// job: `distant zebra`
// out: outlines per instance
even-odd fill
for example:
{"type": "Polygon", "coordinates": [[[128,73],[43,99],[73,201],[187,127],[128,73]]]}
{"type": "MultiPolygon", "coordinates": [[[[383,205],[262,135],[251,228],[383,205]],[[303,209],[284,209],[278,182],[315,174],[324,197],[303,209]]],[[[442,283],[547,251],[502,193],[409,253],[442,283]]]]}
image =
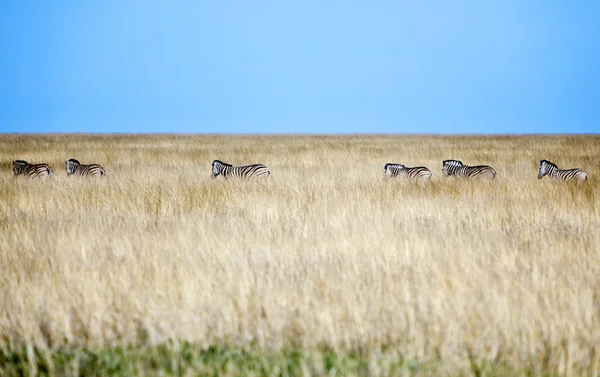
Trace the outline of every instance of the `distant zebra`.
{"type": "Polygon", "coordinates": [[[67,175],[73,175],[73,174],[81,176],[99,176],[101,177],[105,175],[105,170],[101,165],[97,164],[82,165],[78,160],[74,159],[70,159],[65,161],[66,165],[66,169],[67,175]]]}
{"type": "Polygon", "coordinates": [[[269,169],[264,165],[260,164],[256,164],[244,166],[234,166],[230,164],[225,163],[215,159],[212,163],[212,178],[217,177],[220,173],[225,178],[238,178],[265,177],[270,175],[269,169]]]}
{"type": "Polygon", "coordinates": [[[30,177],[52,177],[53,173],[53,169],[49,165],[44,163],[40,164],[30,164],[23,160],[14,160],[13,163],[13,171],[15,176],[22,175],[30,177]]]}
{"type": "Polygon", "coordinates": [[[397,177],[401,179],[414,180],[421,180],[426,182],[430,180],[432,175],[431,171],[425,167],[405,167],[403,164],[387,163],[384,168],[386,178],[393,177],[397,177]]]}
{"type": "Polygon", "coordinates": [[[549,178],[558,180],[567,181],[575,179],[580,182],[585,182],[588,178],[588,173],[583,170],[578,168],[570,169],[559,169],[556,165],[551,162],[547,160],[540,160],[540,168],[538,178],[541,179],[544,175],[548,175],[549,178]]]}
{"type": "Polygon", "coordinates": [[[484,178],[492,180],[496,178],[496,171],[492,167],[485,165],[476,166],[472,166],[464,165],[461,161],[455,160],[444,160],[442,170],[446,175],[451,176],[457,176],[457,177],[470,179],[475,178],[484,178]]]}

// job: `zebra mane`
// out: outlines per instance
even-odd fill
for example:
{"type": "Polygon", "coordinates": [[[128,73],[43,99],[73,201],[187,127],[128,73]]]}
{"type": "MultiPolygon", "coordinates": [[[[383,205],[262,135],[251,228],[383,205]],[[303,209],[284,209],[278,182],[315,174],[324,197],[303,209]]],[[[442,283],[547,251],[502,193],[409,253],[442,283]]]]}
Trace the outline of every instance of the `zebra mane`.
{"type": "Polygon", "coordinates": [[[229,164],[223,162],[219,160],[214,160],[212,164],[214,167],[215,162],[216,163],[226,166],[231,166],[233,165],[229,164]]]}
{"type": "Polygon", "coordinates": [[[555,168],[557,168],[559,167],[555,164],[549,161],[544,159],[545,160],[540,160],[540,165],[543,165],[544,163],[551,166],[555,168]]]}
{"type": "Polygon", "coordinates": [[[14,160],[13,163],[13,165],[28,165],[28,163],[26,161],[22,160],[14,160]]]}
{"type": "Polygon", "coordinates": [[[70,159],[66,162],[69,163],[69,162],[74,163],[80,165],[80,162],[78,160],[74,159],[70,159]]]}
{"type": "Polygon", "coordinates": [[[387,163],[384,168],[385,169],[387,169],[389,167],[393,167],[404,168],[404,165],[396,163],[387,163]]]}
{"type": "Polygon", "coordinates": [[[443,163],[444,165],[449,164],[453,164],[464,165],[460,160],[444,160],[443,163]]]}

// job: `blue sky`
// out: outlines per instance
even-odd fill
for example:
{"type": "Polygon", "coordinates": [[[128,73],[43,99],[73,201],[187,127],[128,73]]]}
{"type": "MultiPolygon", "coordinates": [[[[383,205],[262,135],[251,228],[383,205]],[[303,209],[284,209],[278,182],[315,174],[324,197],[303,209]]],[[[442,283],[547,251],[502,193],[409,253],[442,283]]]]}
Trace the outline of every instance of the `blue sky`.
{"type": "Polygon", "coordinates": [[[600,124],[600,1],[529,1],[237,1],[5,1],[0,3],[0,132],[160,132],[217,133],[598,133],[600,124]]]}

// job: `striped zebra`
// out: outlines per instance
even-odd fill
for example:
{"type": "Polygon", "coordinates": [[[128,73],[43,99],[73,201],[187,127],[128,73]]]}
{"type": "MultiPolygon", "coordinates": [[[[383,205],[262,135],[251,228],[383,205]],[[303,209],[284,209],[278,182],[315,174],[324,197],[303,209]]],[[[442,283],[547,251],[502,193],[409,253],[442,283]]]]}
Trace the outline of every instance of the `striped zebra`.
{"type": "Polygon", "coordinates": [[[397,177],[401,179],[412,180],[421,180],[425,182],[429,181],[432,175],[431,171],[425,167],[405,167],[403,164],[387,163],[384,168],[386,178],[393,177],[397,177]]]}
{"type": "Polygon", "coordinates": [[[15,176],[22,175],[29,177],[52,177],[53,173],[53,169],[49,165],[44,163],[40,164],[30,164],[23,160],[14,160],[13,163],[13,171],[15,176]]]}
{"type": "Polygon", "coordinates": [[[540,160],[540,168],[538,176],[538,179],[542,179],[547,174],[549,178],[553,179],[565,181],[574,180],[574,179],[580,182],[585,182],[588,178],[588,173],[583,170],[578,168],[568,169],[563,170],[558,168],[555,164],[547,160],[540,160]]]}
{"type": "Polygon", "coordinates": [[[486,178],[491,180],[495,179],[496,175],[496,171],[492,167],[485,165],[476,166],[472,166],[464,165],[461,161],[455,160],[444,160],[442,170],[446,175],[451,176],[456,176],[462,178],[472,179],[473,178],[486,178]]]}
{"type": "Polygon", "coordinates": [[[101,165],[97,164],[82,165],[78,160],[74,159],[70,159],[65,161],[66,165],[66,169],[67,175],[73,175],[73,174],[81,176],[99,176],[101,177],[105,175],[105,170],[101,165]]]}
{"type": "Polygon", "coordinates": [[[225,178],[238,178],[265,177],[270,175],[270,171],[265,165],[261,164],[256,164],[244,166],[234,166],[215,159],[212,163],[212,178],[216,177],[220,174],[225,178]]]}

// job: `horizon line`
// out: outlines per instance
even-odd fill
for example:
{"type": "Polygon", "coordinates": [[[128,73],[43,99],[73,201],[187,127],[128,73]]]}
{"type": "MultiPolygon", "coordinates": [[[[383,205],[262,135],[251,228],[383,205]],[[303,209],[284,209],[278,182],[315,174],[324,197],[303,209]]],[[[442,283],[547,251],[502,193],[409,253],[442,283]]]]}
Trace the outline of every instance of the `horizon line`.
{"type": "Polygon", "coordinates": [[[245,133],[223,132],[125,132],[6,132],[0,131],[0,136],[18,135],[22,136],[61,135],[83,135],[106,136],[150,136],[154,135],[159,136],[175,135],[180,136],[446,136],[450,137],[457,136],[515,136],[513,137],[522,136],[600,136],[600,133],[557,132],[553,133],[462,133],[402,133],[380,132],[359,132],[337,133],[310,133],[295,132],[265,133],[254,132],[245,133]]]}

